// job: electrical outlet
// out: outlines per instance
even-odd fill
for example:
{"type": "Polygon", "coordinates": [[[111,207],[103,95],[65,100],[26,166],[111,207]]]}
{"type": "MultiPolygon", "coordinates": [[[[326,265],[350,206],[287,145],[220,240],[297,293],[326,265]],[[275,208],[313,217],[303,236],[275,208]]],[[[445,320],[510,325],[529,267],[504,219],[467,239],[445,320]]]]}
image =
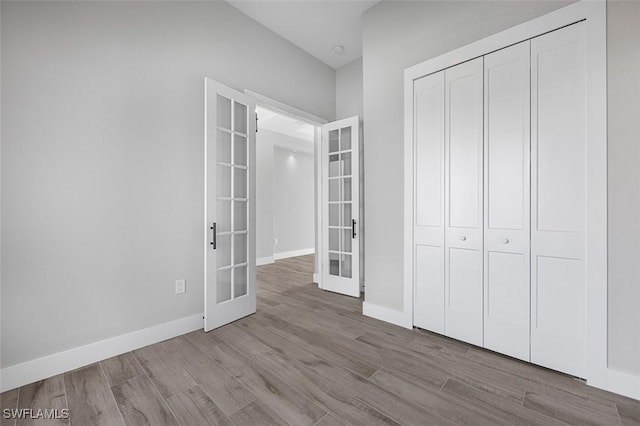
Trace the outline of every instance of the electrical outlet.
{"type": "Polygon", "coordinates": [[[186,281],[185,279],[175,280],[175,294],[182,294],[186,292],[186,281]]]}

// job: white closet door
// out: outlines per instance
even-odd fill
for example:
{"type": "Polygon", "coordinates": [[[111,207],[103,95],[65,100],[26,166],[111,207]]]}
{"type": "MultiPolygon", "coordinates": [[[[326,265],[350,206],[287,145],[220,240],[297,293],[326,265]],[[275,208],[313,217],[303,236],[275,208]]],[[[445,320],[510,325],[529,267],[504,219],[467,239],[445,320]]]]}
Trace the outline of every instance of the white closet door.
{"type": "Polygon", "coordinates": [[[414,194],[415,199],[414,246],[415,271],[414,294],[414,325],[435,332],[444,334],[444,196],[445,167],[444,162],[445,109],[444,100],[445,85],[444,70],[415,81],[414,86],[414,150],[415,171],[414,194]]]}
{"type": "Polygon", "coordinates": [[[584,23],[578,23],[531,40],[532,81],[532,194],[531,277],[532,320],[531,333],[531,358],[532,362],[577,376],[585,377],[585,349],[586,287],[584,269],[586,199],[585,195],[586,175],[585,58],[584,23]]]}
{"type": "Polygon", "coordinates": [[[484,148],[485,240],[484,264],[484,347],[524,360],[529,360],[530,306],[530,271],[529,267],[530,215],[530,42],[526,41],[485,56],[484,64],[485,142],[484,148]]]}
{"type": "Polygon", "coordinates": [[[483,58],[478,58],[445,70],[445,109],[446,113],[445,130],[445,263],[445,335],[481,346],[483,341],[483,196],[483,58]]]}

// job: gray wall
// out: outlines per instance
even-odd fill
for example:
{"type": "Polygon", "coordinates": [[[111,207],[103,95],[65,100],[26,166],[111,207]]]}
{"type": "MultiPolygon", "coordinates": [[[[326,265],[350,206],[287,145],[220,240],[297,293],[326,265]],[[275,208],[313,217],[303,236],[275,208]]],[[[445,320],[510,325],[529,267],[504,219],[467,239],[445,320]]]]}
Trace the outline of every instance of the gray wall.
{"type": "Polygon", "coordinates": [[[203,77],[208,76],[240,90],[247,88],[327,119],[335,116],[335,71],[223,2],[2,2],[1,34],[2,136],[2,289],[1,362],[3,367],[194,314],[203,312],[203,77]],[[187,279],[187,294],[174,296],[174,279],[187,279]]]}
{"type": "Polygon", "coordinates": [[[640,376],[640,157],[640,1],[615,1],[608,3],[607,11],[608,15],[608,136],[609,188],[608,192],[609,236],[608,252],[609,264],[609,322],[609,366],[640,376]]]}
{"type": "Polygon", "coordinates": [[[363,62],[361,58],[351,62],[336,70],[336,119],[342,119],[357,115],[362,118],[363,112],[363,62]]]}
{"type": "MultiPolygon", "coordinates": [[[[368,302],[392,309],[403,309],[403,257],[402,234],[403,212],[403,69],[554,10],[567,3],[553,2],[441,2],[428,2],[383,2],[365,12],[363,40],[364,110],[366,148],[365,153],[365,207],[367,228],[377,230],[367,235],[366,244],[367,260],[366,264],[367,284],[365,297],[368,302]]],[[[609,313],[609,359],[611,367],[640,375],[640,278],[640,232],[638,221],[640,214],[640,170],[638,166],[640,108],[638,104],[638,18],[638,3],[615,1],[608,4],[609,130],[609,264],[609,313]]]]}
{"type": "Polygon", "coordinates": [[[313,154],[298,151],[294,152],[276,145],[273,156],[274,160],[274,195],[273,200],[274,238],[278,238],[278,243],[273,246],[275,254],[311,248],[315,248],[314,195],[314,158],[313,154]]]}
{"type": "MultiPolygon", "coordinates": [[[[274,228],[276,222],[280,220],[277,215],[282,209],[275,202],[282,199],[279,193],[283,187],[281,183],[274,181],[274,174],[278,168],[287,166],[287,163],[275,162],[275,149],[279,147],[294,149],[313,158],[314,143],[265,129],[260,127],[256,138],[257,150],[256,221],[257,232],[256,253],[256,259],[273,257],[275,252],[289,251],[314,247],[315,238],[314,233],[314,193],[312,184],[309,194],[305,193],[301,205],[306,207],[308,203],[307,198],[312,199],[310,218],[311,242],[308,246],[309,237],[306,233],[298,237],[285,235],[285,241],[284,246],[293,246],[297,248],[281,249],[282,243],[278,248],[274,246],[274,228]]],[[[308,178],[307,171],[313,181],[314,175],[313,161],[309,170],[304,170],[304,178],[308,178]]]]}

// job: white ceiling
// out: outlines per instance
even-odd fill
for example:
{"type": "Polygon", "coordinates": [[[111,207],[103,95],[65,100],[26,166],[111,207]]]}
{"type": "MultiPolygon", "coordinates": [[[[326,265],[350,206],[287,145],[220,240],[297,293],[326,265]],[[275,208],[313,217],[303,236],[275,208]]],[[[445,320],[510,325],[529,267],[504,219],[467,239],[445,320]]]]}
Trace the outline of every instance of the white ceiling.
{"type": "Polygon", "coordinates": [[[314,134],[314,126],[287,116],[257,106],[256,110],[258,117],[258,131],[265,129],[306,141],[303,148],[313,150],[314,134]]]}
{"type": "Polygon", "coordinates": [[[369,8],[379,2],[379,0],[326,0],[322,1],[296,0],[281,1],[263,0],[227,0],[230,4],[242,12],[301,48],[328,65],[336,69],[362,56],[362,13],[369,8]],[[337,55],[332,49],[337,45],[344,46],[345,52],[341,55],[337,55]]]}

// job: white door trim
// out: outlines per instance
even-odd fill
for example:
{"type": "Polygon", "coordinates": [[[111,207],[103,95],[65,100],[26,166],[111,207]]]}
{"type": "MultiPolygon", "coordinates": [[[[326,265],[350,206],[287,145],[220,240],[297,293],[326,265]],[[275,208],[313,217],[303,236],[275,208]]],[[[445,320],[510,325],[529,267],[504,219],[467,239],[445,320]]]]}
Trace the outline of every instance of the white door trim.
{"type": "Polygon", "coordinates": [[[256,104],[267,107],[268,109],[276,111],[280,113],[306,122],[313,125],[318,126],[328,123],[330,121],[322,117],[317,116],[281,102],[248,89],[244,89],[244,93],[255,99],[256,104]]]}
{"type": "Polygon", "coordinates": [[[403,283],[404,299],[403,310],[397,318],[399,323],[413,323],[413,280],[414,268],[413,247],[414,177],[413,152],[413,80],[460,63],[580,21],[586,22],[587,99],[587,152],[588,160],[587,219],[587,308],[585,314],[587,329],[587,375],[588,384],[640,399],[640,378],[628,375],[622,381],[620,373],[607,367],[607,147],[606,62],[606,1],[600,0],[578,2],[558,10],[406,69],[404,79],[404,234],[404,266],[403,283]]]}

